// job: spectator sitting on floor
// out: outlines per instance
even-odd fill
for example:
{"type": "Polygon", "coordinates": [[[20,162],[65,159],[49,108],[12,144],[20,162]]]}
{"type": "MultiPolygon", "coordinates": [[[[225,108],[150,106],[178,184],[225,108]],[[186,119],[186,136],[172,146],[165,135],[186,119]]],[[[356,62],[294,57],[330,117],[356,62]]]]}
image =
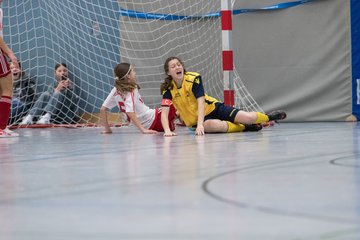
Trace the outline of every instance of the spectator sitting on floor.
{"type": "Polygon", "coordinates": [[[9,121],[9,125],[15,123],[25,115],[26,115],[29,109],[30,109],[36,98],[35,89],[35,83],[34,78],[27,75],[23,70],[19,61],[19,69],[12,63],[10,65],[10,69],[12,73],[13,83],[13,96],[11,104],[11,116],[9,121]]]}
{"type": "Polygon", "coordinates": [[[68,77],[68,69],[66,63],[60,63],[55,65],[55,80],[52,86],[50,86],[46,91],[42,93],[33,106],[29,111],[27,116],[24,117],[21,125],[33,124],[33,117],[39,117],[37,124],[51,124],[49,122],[66,124],[71,123],[76,123],[77,119],[77,107],[78,97],[74,91],[74,84],[68,77]]]}

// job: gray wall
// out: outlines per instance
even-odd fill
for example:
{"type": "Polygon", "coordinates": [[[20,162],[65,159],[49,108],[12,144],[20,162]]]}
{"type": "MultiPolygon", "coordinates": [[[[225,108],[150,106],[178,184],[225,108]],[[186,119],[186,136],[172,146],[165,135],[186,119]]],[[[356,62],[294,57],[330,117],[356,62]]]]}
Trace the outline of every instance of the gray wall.
{"type": "MultiPolygon", "coordinates": [[[[233,29],[235,60],[236,67],[249,91],[265,111],[280,108],[288,111],[288,121],[343,121],[352,113],[351,90],[350,8],[348,0],[320,0],[284,10],[241,14],[234,17],[233,29]]],[[[280,2],[275,0],[243,0],[237,2],[236,8],[247,8],[257,6],[266,6],[280,2]]]]}

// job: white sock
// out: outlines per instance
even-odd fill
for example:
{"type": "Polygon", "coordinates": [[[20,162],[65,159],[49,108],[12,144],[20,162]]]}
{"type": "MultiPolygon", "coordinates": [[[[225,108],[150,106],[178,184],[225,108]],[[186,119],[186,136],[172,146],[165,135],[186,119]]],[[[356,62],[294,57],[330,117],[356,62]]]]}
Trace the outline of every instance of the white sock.
{"type": "Polygon", "coordinates": [[[46,113],[46,114],[42,116],[43,118],[50,119],[51,118],[51,114],[50,113],[46,113]]]}
{"type": "Polygon", "coordinates": [[[31,120],[33,119],[33,116],[30,114],[29,114],[24,118],[31,120]]]}

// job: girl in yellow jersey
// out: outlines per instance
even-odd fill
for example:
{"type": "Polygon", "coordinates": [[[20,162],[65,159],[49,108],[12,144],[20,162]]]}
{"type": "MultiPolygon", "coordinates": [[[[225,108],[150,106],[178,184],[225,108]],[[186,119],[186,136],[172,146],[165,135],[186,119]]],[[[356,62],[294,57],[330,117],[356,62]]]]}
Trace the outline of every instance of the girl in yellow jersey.
{"type": "Polygon", "coordinates": [[[275,111],[268,115],[258,112],[245,112],[233,107],[227,106],[220,102],[216,99],[205,94],[201,79],[201,75],[195,72],[188,72],[184,69],[184,65],[180,59],[176,57],[170,57],[165,61],[164,68],[167,77],[160,87],[163,97],[162,103],[163,109],[161,116],[162,124],[165,132],[163,136],[173,136],[177,134],[170,130],[168,121],[169,107],[173,104],[186,126],[195,128],[196,135],[203,135],[206,133],[234,132],[247,131],[258,131],[262,128],[261,123],[272,121],[281,120],[286,118],[286,113],[282,111],[275,111]]]}

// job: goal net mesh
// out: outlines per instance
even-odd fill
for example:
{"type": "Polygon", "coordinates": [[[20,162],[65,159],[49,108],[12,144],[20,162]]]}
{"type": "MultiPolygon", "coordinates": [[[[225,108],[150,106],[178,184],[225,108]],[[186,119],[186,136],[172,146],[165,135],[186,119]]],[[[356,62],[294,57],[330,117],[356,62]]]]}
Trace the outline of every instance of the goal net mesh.
{"type": "MultiPolygon", "coordinates": [[[[163,66],[165,59],[171,56],[178,56],[183,60],[186,70],[198,72],[202,75],[204,87],[207,94],[223,101],[222,41],[220,10],[221,0],[138,0],[120,1],[110,0],[103,1],[87,0],[38,0],[4,1],[2,8],[4,12],[4,38],[21,62],[25,75],[32,79],[34,91],[28,90],[29,99],[25,109],[13,109],[10,125],[17,125],[43,93],[53,86],[55,81],[54,68],[57,63],[66,63],[69,70],[69,77],[74,85],[74,96],[56,105],[60,110],[50,119],[53,124],[72,124],[76,123],[91,126],[99,122],[99,109],[114,85],[113,68],[118,62],[130,62],[135,68],[143,99],[150,108],[159,107],[161,100],[159,87],[165,76],[163,66]]],[[[243,84],[239,75],[235,69],[234,74],[235,106],[245,110],[262,111],[243,84]]],[[[34,117],[34,123],[42,115],[34,117]]],[[[118,109],[112,109],[115,116],[118,109]]]]}

